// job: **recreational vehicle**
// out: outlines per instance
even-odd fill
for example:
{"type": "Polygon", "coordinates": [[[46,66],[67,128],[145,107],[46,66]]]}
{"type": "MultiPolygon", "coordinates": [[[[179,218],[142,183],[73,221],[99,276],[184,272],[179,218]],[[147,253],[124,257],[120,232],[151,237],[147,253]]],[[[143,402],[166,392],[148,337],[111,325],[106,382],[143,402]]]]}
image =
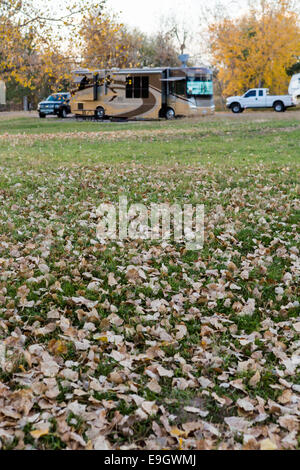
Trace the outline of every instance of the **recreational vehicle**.
{"type": "Polygon", "coordinates": [[[161,118],[172,119],[178,116],[196,116],[214,113],[213,81],[211,69],[201,67],[179,67],[177,68],[149,68],[98,70],[83,69],[73,72],[74,87],[72,91],[71,106],[72,113],[78,116],[93,116],[99,119],[110,117],[125,119],[154,119],[161,118]]]}
{"type": "Polygon", "coordinates": [[[0,105],[5,105],[6,103],[6,86],[4,81],[0,80],[0,105]]]}
{"type": "Polygon", "coordinates": [[[300,103],[300,73],[293,75],[290,82],[288,91],[289,95],[293,96],[296,100],[299,105],[300,103]]]}

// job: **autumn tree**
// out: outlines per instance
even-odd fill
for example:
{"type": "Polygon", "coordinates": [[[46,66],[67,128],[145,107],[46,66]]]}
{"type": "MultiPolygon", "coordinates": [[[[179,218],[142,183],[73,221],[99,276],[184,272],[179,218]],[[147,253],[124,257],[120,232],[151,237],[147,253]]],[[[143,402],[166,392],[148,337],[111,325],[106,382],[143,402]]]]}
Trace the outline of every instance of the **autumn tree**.
{"type": "Polygon", "coordinates": [[[131,67],[139,65],[138,51],[141,43],[141,39],[137,31],[132,33],[118,20],[118,16],[114,14],[112,15],[105,11],[98,12],[92,12],[83,19],[79,33],[81,38],[82,49],[82,65],[89,67],[105,68],[120,67],[131,67]]]}
{"type": "Polygon", "coordinates": [[[213,64],[218,70],[218,78],[221,84],[224,95],[240,93],[252,87],[261,87],[272,88],[273,93],[285,93],[289,80],[287,69],[295,63],[300,53],[300,34],[299,17],[294,8],[291,0],[261,0],[257,3],[253,3],[248,12],[241,17],[233,19],[228,17],[212,22],[209,27],[209,41],[213,64]]]}
{"type": "Polygon", "coordinates": [[[144,35],[142,45],[140,50],[141,62],[143,65],[156,66],[168,66],[173,67],[180,66],[182,62],[178,59],[179,55],[191,52],[190,47],[193,42],[193,35],[190,27],[184,18],[179,18],[175,15],[170,14],[167,16],[161,16],[159,20],[157,32],[150,35],[144,35]]]}
{"type": "Polygon", "coordinates": [[[172,35],[169,31],[166,32],[161,30],[151,35],[142,35],[142,39],[139,48],[139,58],[141,66],[155,67],[168,66],[172,67],[180,65],[180,62],[178,58],[179,52],[175,47],[172,35]]]}
{"type": "Polygon", "coordinates": [[[103,0],[70,0],[63,12],[53,12],[43,1],[37,9],[35,0],[0,0],[0,78],[13,82],[25,89],[35,90],[43,83],[48,82],[48,88],[57,88],[67,77],[76,59],[71,56],[68,47],[71,38],[78,38],[79,19],[88,15],[91,9],[100,11],[104,3],[103,0]]]}
{"type": "Polygon", "coordinates": [[[300,73],[300,61],[295,62],[292,66],[291,66],[287,68],[287,73],[289,76],[293,76],[292,75],[300,73]]]}
{"type": "Polygon", "coordinates": [[[185,42],[187,42],[189,37],[187,30],[183,28],[175,22],[174,18],[169,18],[167,23],[164,17],[161,20],[157,32],[152,34],[146,34],[136,29],[131,30],[119,21],[118,16],[110,14],[106,9],[98,14],[96,11],[84,18],[80,32],[82,47],[82,54],[83,60],[82,65],[89,67],[107,68],[116,67],[135,67],[176,66],[181,65],[178,56],[185,48],[185,42]]]}

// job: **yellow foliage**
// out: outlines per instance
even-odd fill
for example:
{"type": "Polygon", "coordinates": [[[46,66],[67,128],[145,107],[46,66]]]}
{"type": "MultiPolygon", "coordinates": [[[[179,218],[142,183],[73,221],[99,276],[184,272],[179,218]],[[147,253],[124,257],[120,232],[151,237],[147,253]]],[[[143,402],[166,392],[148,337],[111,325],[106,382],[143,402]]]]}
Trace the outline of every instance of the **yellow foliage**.
{"type": "Polygon", "coordinates": [[[90,14],[84,20],[80,32],[84,61],[84,65],[88,67],[106,68],[119,67],[128,67],[132,64],[136,65],[138,60],[136,51],[138,50],[137,38],[128,33],[123,24],[118,22],[117,18],[106,13],[97,16],[90,14]]]}
{"type": "Polygon", "coordinates": [[[49,432],[49,430],[47,429],[36,429],[38,430],[34,430],[30,432],[31,436],[36,439],[38,439],[43,436],[47,435],[49,432]]]}
{"type": "Polygon", "coordinates": [[[229,95],[242,93],[251,87],[263,87],[270,88],[273,93],[286,93],[289,79],[286,72],[287,68],[296,62],[300,55],[300,35],[299,16],[293,11],[290,0],[261,0],[259,6],[250,8],[249,12],[237,19],[226,18],[212,23],[209,27],[211,50],[213,58],[213,64],[219,71],[218,77],[222,85],[224,95],[229,95]]]}
{"type": "Polygon", "coordinates": [[[22,86],[33,90],[39,88],[47,83],[49,89],[57,91],[61,85],[61,81],[70,79],[70,71],[74,66],[74,61],[70,56],[70,52],[66,47],[66,41],[62,42],[62,37],[71,37],[73,45],[78,36],[78,18],[74,22],[73,17],[77,15],[88,14],[90,10],[102,9],[103,0],[96,4],[94,0],[69,0],[65,16],[60,16],[59,12],[54,13],[45,1],[38,13],[35,4],[35,0],[22,0],[17,5],[15,0],[6,0],[0,3],[0,78],[7,80],[13,80],[22,86]]]}

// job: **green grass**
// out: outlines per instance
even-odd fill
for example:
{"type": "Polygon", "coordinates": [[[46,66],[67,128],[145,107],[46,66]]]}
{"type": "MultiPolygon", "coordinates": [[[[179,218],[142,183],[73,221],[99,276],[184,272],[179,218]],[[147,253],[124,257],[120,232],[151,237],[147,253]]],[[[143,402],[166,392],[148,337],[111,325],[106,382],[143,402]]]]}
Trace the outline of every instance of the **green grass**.
{"type": "MultiPolygon", "coordinates": [[[[50,421],[49,433],[37,439],[30,434],[36,425],[15,420],[15,428],[9,424],[7,431],[11,438],[0,438],[2,449],[21,448],[52,449],[81,448],[81,444],[68,440],[69,433],[76,433],[89,445],[94,416],[103,409],[107,439],[115,450],[125,444],[145,449],[154,444],[172,449],[196,447],[199,434],[191,432],[187,445],[170,434],[166,441],[159,440],[153,430],[153,422],[160,426],[162,413],[180,431],[185,423],[200,420],[199,416],[186,411],[184,407],[198,407],[209,413],[203,420],[219,429],[218,438],[203,428],[201,439],[208,439],[214,449],[229,442],[229,448],[243,448],[242,433],[232,433],[223,419],[240,415],[252,421],[257,415],[257,399],[278,401],[284,389],[281,378],[298,384],[287,372],[281,349],[290,360],[299,346],[299,335],[293,326],[299,319],[298,263],[300,126],[297,112],[275,117],[245,114],[237,119],[231,115],[197,120],[177,120],[173,122],[102,123],[30,119],[0,120],[0,340],[7,345],[5,364],[0,370],[0,383],[9,387],[2,406],[13,407],[17,393],[29,393],[34,382],[44,381],[40,368],[41,356],[29,348],[36,344],[46,352],[56,339],[64,345],[63,351],[50,354],[60,367],[56,379],[58,389],[45,418],[42,401],[48,385],[33,393],[31,414],[50,421]],[[186,251],[184,244],[170,242],[166,247],[159,241],[113,241],[101,246],[96,239],[96,209],[101,202],[117,202],[122,194],[128,195],[129,203],[142,202],[148,206],[153,202],[205,204],[205,243],[202,251],[186,251]],[[159,364],[173,373],[173,377],[157,376],[161,391],[149,390],[149,366],[153,374],[159,364]],[[137,395],[141,400],[155,402],[157,413],[137,418],[137,395]],[[128,265],[140,266],[147,276],[131,284],[125,275],[128,265]],[[255,403],[255,411],[247,414],[237,408],[237,400],[246,396],[255,403]],[[66,368],[79,373],[77,385],[63,378],[62,371],[66,368]],[[88,415],[68,411],[68,405],[75,402],[86,406],[88,415]],[[155,316],[150,303],[162,298],[167,306],[155,316]],[[256,299],[252,315],[243,315],[242,308],[249,299],[256,299]],[[73,302],[79,297],[98,302],[94,309],[73,302]],[[250,383],[257,367],[262,377],[256,387],[250,383]],[[187,333],[183,338],[176,338],[179,325],[185,325],[187,333]],[[156,329],[160,326],[173,340],[161,339],[156,329]],[[32,381],[22,382],[19,373],[32,373],[32,381]],[[125,355],[127,362],[122,363],[113,356],[117,352],[125,355]],[[49,323],[56,323],[56,330],[42,333],[49,323]],[[47,313],[58,310],[60,319],[50,319],[47,313]],[[114,274],[118,286],[109,284],[109,272],[114,274]],[[113,382],[114,372],[121,375],[122,385],[113,382]],[[146,356],[155,345],[157,354],[152,360],[146,356]],[[84,339],[90,344],[87,350],[77,346],[84,339]],[[242,381],[244,391],[231,385],[237,380],[242,381]],[[68,330],[60,322],[61,316],[70,323],[68,330]],[[108,335],[116,335],[116,343],[106,339],[108,335]],[[98,390],[93,380],[106,385],[98,390]],[[200,385],[204,379],[211,381],[209,386],[200,385]],[[250,360],[247,371],[240,365],[250,360]],[[282,296],[275,292],[278,287],[283,287],[282,296]],[[97,288],[89,285],[96,280],[97,288]]],[[[264,426],[277,425],[280,442],[288,434],[278,421],[280,415],[270,411],[266,404],[264,426]]],[[[289,415],[294,413],[296,401],[290,402],[289,415]]]]}
{"type": "Polygon", "coordinates": [[[169,128],[196,129],[204,131],[210,130],[214,131],[222,129],[225,132],[239,132],[244,129],[249,133],[255,133],[260,130],[282,128],[299,127],[299,119],[298,112],[294,113],[288,112],[286,115],[270,114],[256,116],[256,113],[236,117],[228,113],[228,116],[209,116],[198,119],[181,119],[174,121],[166,122],[165,120],[149,121],[132,121],[120,123],[112,123],[108,121],[100,122],[74,120],[68,119],[64,120],[53,118],[48,118],[44,120],[33,117],[9,118],[0,120],[0,134],[8,133],[13,134],[25,133],[30,134],[58,133],[75,132],[108,132],[116,130],[141,130],[145,129],[152,130],[169,128]]]}
{"type": "Polygon", "coordinates": [[[0,133],[25,133],[28,137],[24,142],[16,140],[12,137],[4,141],[0,139],[0,152],[2,164],[13,166],[31,165],[35,167],[82,164],[93,165],[100,163],[117,164],[128,162],[149,165],[153,164],[173,165],[177,163],[226,166],[242,166],[261,163],[271,165],[292,164],[299,154],[300,128],[297,120],[257,122],[247,122],[227,121],[221,122],[203,120],[190,123],[186,120],[167,123],[163,122],[128,123],[120,124],[85,122],[59,122],[51,119],[47,122],[32,118],[27,120],[21,119],[14,121],[1,121],[0,133]],[[63,133],[74,133],[66,138],[54,138],[57,132],[63,133]],[[88,137],[98,131],[101,140],[94,140],[88,137]],[[84,132],[83,136],[77,139],[76,132],[84,132]],[[133,133],[132,137],[127,135],[128,130],[133,133]],[[35,134],[34,138],[30,140],[30,134],[35,134]],[[181,130],[189,133],[180,135],[181,130]],[[45,133],[53,138],[48,140],[45,133]],[[155,130],[161,131],[155,136],[155,130]]]}

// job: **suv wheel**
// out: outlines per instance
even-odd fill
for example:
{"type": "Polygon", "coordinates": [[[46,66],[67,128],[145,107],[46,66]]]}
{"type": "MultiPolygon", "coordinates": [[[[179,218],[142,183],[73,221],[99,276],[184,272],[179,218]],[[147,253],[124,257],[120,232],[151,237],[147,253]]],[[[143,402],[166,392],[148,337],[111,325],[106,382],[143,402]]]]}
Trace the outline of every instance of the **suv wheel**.
{"type": "Polygon", "coordinates": [[[59,113],[58,116],[63,119],[67,117],[67,113],[66,108],[62,108],[59,113]]]}

